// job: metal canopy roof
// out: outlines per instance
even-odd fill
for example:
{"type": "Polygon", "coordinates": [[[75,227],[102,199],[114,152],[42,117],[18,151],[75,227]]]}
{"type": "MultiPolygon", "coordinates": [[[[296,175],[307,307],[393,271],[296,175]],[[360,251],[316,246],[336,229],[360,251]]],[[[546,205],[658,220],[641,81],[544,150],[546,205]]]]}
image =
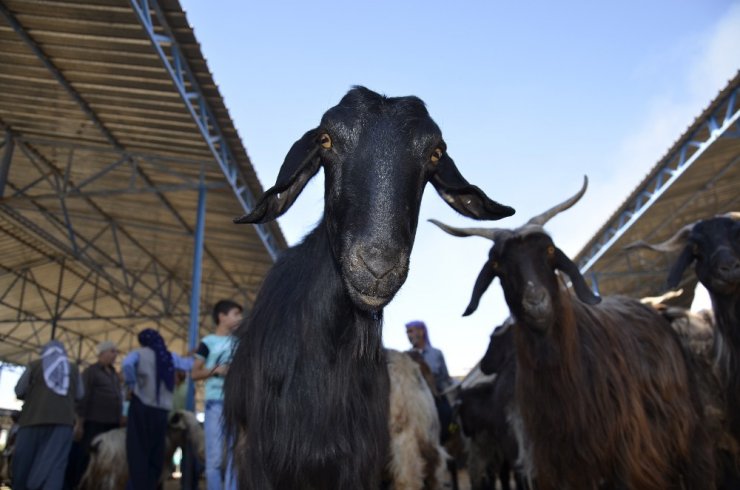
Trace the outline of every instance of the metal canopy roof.
{"type": "Polygon", "coordinates": [[[202,258],[201,333],[206,333],[211,322],[204,318],[217,300],[230,297],[249,306],[274,258],[287,245],[278,225],[234,226],[231,220],[247,211],[263,191],[179,3],[175,0],[98,0],[92,1],[0,0],[0,341],[0,361],[22,364],[54,335],[65,343],[71,355],[88,362],[95,360],[94,347],[101,339],[114,340],[124,351],[136,345],[134,334],[145,326],[158,327],[173,351],[186,352],[196,235],[205,238],[202,258]],[[200,190],[205,198],[205,234],[196,231],[200,190]]]}
{"type": "MultiPolygon", "coordinates": [[[[649,250],[624,250],[625,246],[639,240],[658,242],[668,238],[685,224],[727,212],[740,210],[740,86],[740,72],[735,76],[655,166],[637,188],[577,255],[576,262],[584,275],[592,280],[594,288],[604,294],[623,294],[635,297],[654,296],[664,291],[669,270],[676,256],[662,254],[649,250]]],[[[686,273],[682,285],[685,292],[678,300],[673,302],[688,307],[691,303],[696,282],[693,274],[686,273]]]]}

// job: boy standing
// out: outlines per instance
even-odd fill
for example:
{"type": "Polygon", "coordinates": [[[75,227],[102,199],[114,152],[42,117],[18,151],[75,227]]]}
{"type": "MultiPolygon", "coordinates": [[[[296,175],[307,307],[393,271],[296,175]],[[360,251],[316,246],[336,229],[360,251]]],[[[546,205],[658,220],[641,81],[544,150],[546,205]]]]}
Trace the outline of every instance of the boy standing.
{"type": "MultiPolygon", "coordinates": [[[[213,308],[212,316],[216,327],[214,333],[203,338],[198,347],[191,375],[193,381],[205,380],[205,409],[206,477],[208,490],[221,490],[225,488],[221,473],[224,450],[224,430],[222,416],[224,395],[223,391],[224,379],[230,363],[235,341],[232,335],[242,319],[242,306],[230,300],[221,300],[213,308]]],[[[231,465],[227,464],[225,482],[231,486],[235,481],[231,472],[231,465]]]]}

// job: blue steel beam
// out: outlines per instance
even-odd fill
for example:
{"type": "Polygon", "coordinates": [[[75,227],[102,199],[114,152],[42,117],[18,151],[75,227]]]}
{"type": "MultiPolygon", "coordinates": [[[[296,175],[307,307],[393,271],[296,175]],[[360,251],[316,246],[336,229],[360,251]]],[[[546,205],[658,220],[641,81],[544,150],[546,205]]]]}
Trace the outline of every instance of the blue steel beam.
{"type": "Polygon", "coordinates": [[[6,130],[4,142],[1,148],[3,148],[3,153],[0,159],[0,199],[3,197],[5,189],[14,150],[15,142],[11,133],[12,132],[6,130]]]}
{"type": "MultiPolygon", "coordinates": [[[[199,335],[200,297],[201,287],[203,249],[204,241],[206,201],[206,187],[199,188],[197,211],[196,226],[194,238],[194,250],[192,272],[192,279],[190,305],[190,316],[188,342],[188,347],[190,352],[194,352],[199,335]]],[[[186,404],[187,410],[195,411],[195,390],[192,378],[188,376],[188,386],[186,404]]]]}
{"type": "MultiPolygon", "coordinates": [[[[239,202],[246,213],[251,212],[256,201],[247,183],[215,117],[204,96],[197,79],[189,67],[161,8],[156,0],[129,0],[140,22],[204,139],[206,143],[225,176],[239,202]],[[156,33],[156,27],[160,28],[165,34],[156,33]],[[159,26],[153,25],[155,17],[159,26]]],[[[279,253],[278,242],[267,227],[261,224],[253,225],[272,259],[276,259],[279,253]]]]}
{"type": "Polygon", "coordinates": [[[736,97],[740,91],[740,87],[736,87],[717,108],[714,112],[708,115],[700,126],[688,137],[686,142],[665,159],[662,167],[654,178],[648,181],[636,198],[614,219],[587,253],[578,263],[582,275],[586,273],[666,191],[691,165],[699,159],[712,144],[720,138],[733,136],[733,128],[740,123],[740,110],[736,107],[736,97]],[[708,137],[702,138],[701,129],[706,129],[708,137]]]}

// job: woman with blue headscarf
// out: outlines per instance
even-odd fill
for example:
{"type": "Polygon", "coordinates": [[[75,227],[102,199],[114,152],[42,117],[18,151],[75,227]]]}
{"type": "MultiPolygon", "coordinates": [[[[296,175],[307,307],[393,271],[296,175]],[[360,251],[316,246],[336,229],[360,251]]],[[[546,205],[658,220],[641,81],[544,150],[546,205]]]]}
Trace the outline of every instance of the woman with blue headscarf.
{"type": "Polygon", "coordinates": [[[190,371],[194,359],[182,357],[168,351],[164,341],[160,334],[152,329],[145,329],[137,335],[141,348],[130,352],[123,361],[122,366],[125,382],[131,394],[128,412],[126,440],[127,457],[129,470],[128,490],[156,490],[163,467],[168,414],[171,409],[176,369],[190,371]]]}
{"type": "Polygon", "coordinates": [[[24,402],[18,422],[19,428],[16,437],[15,450],[12,465],[12,489],[17,490],[56,490],[62,488],[69,453],[73,438],[73,428],[75,420],[75,402],[84,396],[83,384],[79,382],[78,368],[69,362],[64,346],[60,341],[52,340],[41,349],[41,358],[31,362],[20,378],[15,388],[16,396],[24,402]]]}

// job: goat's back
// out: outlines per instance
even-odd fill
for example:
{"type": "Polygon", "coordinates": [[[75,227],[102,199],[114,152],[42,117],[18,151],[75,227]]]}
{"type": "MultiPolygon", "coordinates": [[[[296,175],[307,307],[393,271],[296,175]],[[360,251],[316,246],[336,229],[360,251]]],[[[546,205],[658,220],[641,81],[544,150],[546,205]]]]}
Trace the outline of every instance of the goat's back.
{"type": "Polygon", "coordinates": [[[126,428],[118,428],[98,435],[91,442],[89,463],[79,485],[81,490],[124,490],[128,479],[128,470],[126,452],[126,428]]]}

